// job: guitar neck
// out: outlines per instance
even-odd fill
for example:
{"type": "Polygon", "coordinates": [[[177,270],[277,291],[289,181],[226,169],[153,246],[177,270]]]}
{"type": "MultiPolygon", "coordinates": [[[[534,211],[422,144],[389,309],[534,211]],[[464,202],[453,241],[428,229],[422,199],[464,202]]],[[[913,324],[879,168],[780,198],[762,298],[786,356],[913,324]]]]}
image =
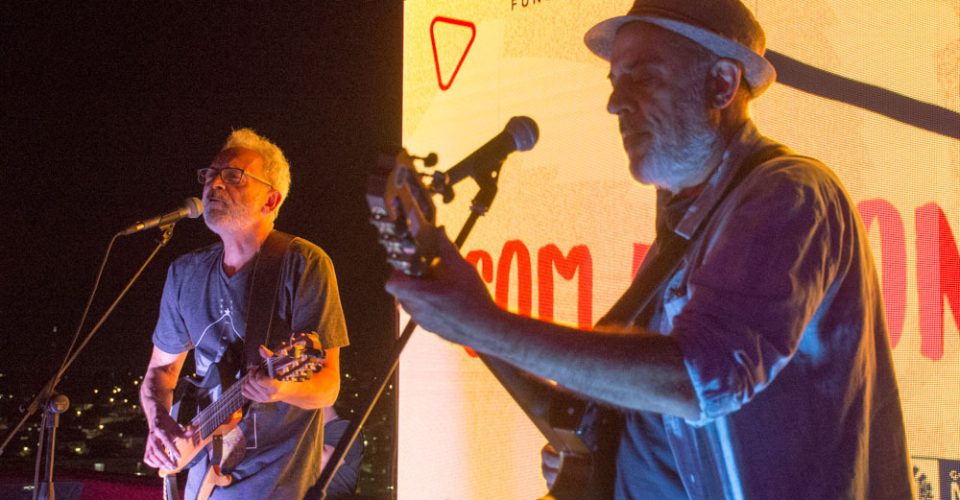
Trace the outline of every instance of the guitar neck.
{"type": "Polygon", "coordinates": [[[224,391],[219,398],[200,411],[191,421],[191,425],[199,431],[202,439],[209,436],[219,427],[229,420],[234,413],[248,404],[250,400],[243,396],[241,388],[244,382],[251,374],[246,374],[224,391]]]}
{"type": "MultiPolygon", "coordinates": [[[[257,370],[245,374],[235,383],[223,390],[221,396],[198,413],[191,421],[191,426],[199,431],[201,438],[206,438],[227,421],[238,411],[251,402],[241,393],[244,382],[251,376],[262,372],[271,378],[282,381],[303,381],[322,368],[324,353],[318,339],[312,339],[306,334],[302,333],[291,337],[289,344],[284,342],[279,350],[261,361],[257,370]]],[[[218,370],[216,366],[211,366],[209,370],[218,370]]]]}
{"type": "Polygon", "coordinates": [[[498,381],[507,391],[547,440],[557,451],[582,454],[590,452],[586,446],[574,433],[575,429],[565,429],[559,428],[552,418],[551,412],[557,401],[556,389],[544,381],[536,378],[495,357],[479,354],[480,358],[498,381]]]}

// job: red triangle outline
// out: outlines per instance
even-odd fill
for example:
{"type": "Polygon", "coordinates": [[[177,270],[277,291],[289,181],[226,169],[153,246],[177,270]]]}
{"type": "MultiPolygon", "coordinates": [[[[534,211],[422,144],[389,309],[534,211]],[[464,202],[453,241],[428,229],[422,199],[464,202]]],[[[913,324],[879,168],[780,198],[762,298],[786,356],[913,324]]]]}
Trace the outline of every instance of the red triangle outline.
{"type": "Polygon", "coordinates": [[[449,89],[458,73],[476,37],[476,25],[472,22],[440,16],[436,16],[432,21],[430,25],[430,34],[437,79],[440,90],[445,91],[449,89]],[[434,27],[439,22],[456,25],[469,28],[471,31],[471,37],[461,57],[449,79],[446,83],[443,82],[440,70],[434,27]]]}

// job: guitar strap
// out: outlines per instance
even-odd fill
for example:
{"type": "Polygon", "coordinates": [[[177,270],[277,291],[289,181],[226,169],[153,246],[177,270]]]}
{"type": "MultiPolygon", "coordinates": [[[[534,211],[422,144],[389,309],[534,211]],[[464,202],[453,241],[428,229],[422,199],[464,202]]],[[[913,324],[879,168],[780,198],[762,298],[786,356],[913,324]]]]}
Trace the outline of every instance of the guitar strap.
{"type": "MultiPolygon", "coordinates": [[[[283,258],[295,237],[275,230],[269,234],[256,258],[248,294],[246,324],[244,344],[244,362],[247,367],[259,365],[260,359],[258,349],[259,345],[269,342],[271,329],[276,325],[282,325],[283,321],[278,315],[277,301],[281,284],[282,266],[283,258]]],[[[225,389],[235,380],[231,374],[237,367],[239,360],[233,360],[232,350],[221,343],[216,359],[203,380],[196,380],[191,377],[185,377],[177,386],[170,414],[174,420],[178,420],[181,404],[184,399],[196,396],[197,389],[208,390],[221,385],[225,389]]],[[[171,474],[163,477],[163,491],[165,500],[180,500],[176,474],[171,474]]],[[[222,449],[220,440],[216,439],[211,442],[214,456],[211,463],[219,463],[222,449]]]]}
{"type": "MultiPolygon", "coordinates": [[[[642,267],[625,293],[599,321],[596,325],[608,325],[612,324],[629,325],[635,324],[642,313],[649,318],[649,309],[670,276],[676,272],[691,244],[701,237],[709,221],[726,198],[757,166],[777,157],[794,154],[788,148],[777,143],[754,151],[744,160],[734,177],[689,240],[677,235],[670,227],[664,228],[658,227],[656,246],[657,250],[650,263],[642,267]]],[[[589,401],[576,432],[594,455],[594,466],[593,498],[612,498],[616,471],[615,459],[623,424],[622,412],[599,403],[589,401]]],[[[658,226],[661,221],[658,216],[658,226]]]]}
{"type": "Polygon", "coordinates": [[[752,152],[743,162],[734,177],[690,238],[686,239],[676,234],[672,228],[658,232],[654,247],[658,250],[649,264],[642,267],[627,290],[603,317],[598,321],[597,325],[612,324],[631,325],[650,306],[658,291],[664,286],[667,279],[675,273],[692,243],[701,237],[710,220],[729,194],[758,166],[774,158],[793,154],[788,148],[780,144],[773,144],[752,152]]]}
{"type": "Polygon", "coordinates": [[[256,258],[247,303],[247,310],[244,346],[244,362],[247,367],[259,365],[261,359],[257,348],[262,344],[268,345],[273,328],[284,323],[278,316],[277,302],[281,286],[282,266],[283,258],[295,237],[275,230],[269,234],[256,258]]]}

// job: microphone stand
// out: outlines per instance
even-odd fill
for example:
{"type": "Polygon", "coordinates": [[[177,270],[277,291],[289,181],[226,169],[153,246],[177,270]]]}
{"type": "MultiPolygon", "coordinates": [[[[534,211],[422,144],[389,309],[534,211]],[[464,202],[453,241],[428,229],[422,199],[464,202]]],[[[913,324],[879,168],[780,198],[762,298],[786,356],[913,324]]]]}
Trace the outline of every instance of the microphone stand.
{"type": "MultiPolygon", "coordinates": [[[[417,325],[413,319],[409,319],[403,331],[396,341],[385,371],[378,385],[370,396],[358,418],[354,418],[342,436],[335,450],[324,467],[321,475],[316,484],[321,488],[321,499],[326,497],[328,487],[333,477],[342,464],[343,459],[358,437],[361,429],[371,414],[388,383],[395,373],[402,352],[417,325]]],[[[453,243],[458,249],[462,247],[478,219],[488,212],[498,191],[497,181],[503,162],[502,160],[490,169],[479,169],[470,175],[481,188],[471,202],[471,212],[453,243]]],[[[449,185],[443,185],[433,189],[441,193],[450,193],[449,198],[444,194],[445,201],[451,201],[453,196],[449,185]]],[[[434,176],[435,180],[447,176],[434,176]]]]}
{"type": "MultiPolygon", "coordinates": [[[[55,492],[53,480],[53,471],[55,459],[56,431],[59,424],[59,415],[69,409],[69,399],[64,394],[57,394],[48,400],[44,407],[45,411],[42,417],[40,435],[40,442],[44,442],[44,434],[46,433],[47,439],[45,443],[46,449],[46,458],[44,482],[38,491],[38,481],[39,467],[35,468],[34,483],[35,495],[42,499],[54,500],[55,492]]],[[[42,447],[38,449],[37,467],[39,466],[42,447]]]]}
{"type": "MultiPolygon", "coordinates": [[[[91,340],[148,265],[171,238],[175,222],[160,227],[162,235],[157,245],[134,275],[128,282],[117,297],[87,334],[82,343],[74,350],[69,349],[62,365],[44,387],[36,395],[24,412],[24,415],[18,423],[7,435],[0,447],[0,457],[14,436],[18,434],[26,422],[42,407],[45,411],[42,419],[35,466],[33,489],[33,500],[55,500],[55,493],[53,479],[53,471],[55,455],[56,432],[59,422],[59,414],[65,412],[69,407],[69,398],[56,392],[56,388],[64,374],[91,340]],[[42,489],[39,483],[39,474],[46,446],[45,482],[42,489]]],[[[119,232],[111,241],[103,262],[105,264],[113,243],[120,234],[119,232]]],[[[88,302],[88,307],[92,301],[100,275],[88,302]]]]}

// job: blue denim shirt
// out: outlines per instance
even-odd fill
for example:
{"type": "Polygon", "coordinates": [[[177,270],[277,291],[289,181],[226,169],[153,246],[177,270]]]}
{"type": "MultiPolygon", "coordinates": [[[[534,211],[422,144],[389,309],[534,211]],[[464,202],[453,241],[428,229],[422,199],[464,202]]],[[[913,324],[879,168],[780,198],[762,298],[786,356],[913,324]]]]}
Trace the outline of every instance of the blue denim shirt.
{"type": "Polygon", "coordinates": [[[688,239],[702,223],[707,225],[699,241],[693,242],[678,272],[671,277],[647,329],[677,338],[700,406],[700,417],[694,421],[659,415],[663,425],[651,442],[644,442],[651,414],[628,414],[619,457],[618,497],[651,499],[644,488],[624,487],[634,474],[651,472],[650,466],[629,467],[638,463],[631,450],[660,449],[689,498],[767,499],[910,498],[912,486],[903,420],[878,282],[865,231],[852,202],[834,173],[816,160],[791,155],[774,159],[758,167],[722,201],[711,220],[704,220],[746,155],[773,142],[760,136],[752,123],[748,123],[731,143],[704,191],[678,214],[671,217],[674,232],[688,239]]]}

